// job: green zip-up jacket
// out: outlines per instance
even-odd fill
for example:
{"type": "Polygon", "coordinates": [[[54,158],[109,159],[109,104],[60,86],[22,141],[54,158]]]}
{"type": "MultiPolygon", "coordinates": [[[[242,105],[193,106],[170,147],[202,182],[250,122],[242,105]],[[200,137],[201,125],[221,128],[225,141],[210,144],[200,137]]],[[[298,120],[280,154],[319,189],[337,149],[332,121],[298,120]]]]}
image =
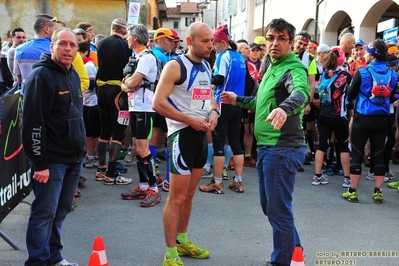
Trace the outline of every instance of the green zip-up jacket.
{"type": "Polygon", "coordinates": [[[297,147],[306,145],[304,139],[302,124],[302,119],[305,107],[308,102],[310,94],[310,89],[308,81],[307,70],[303,64],[297,59],[294,53],[291,53],[286,56],[273,62],[265,74],[259,88],[257,97],[253,97],[237,96],[237,105],[255,111],[254,134],[257,140],[257,145],[262,146],[297,147]],[[282,108],[287,114],[287,119],[281,130],[276,130],[271,126],[271,122],[264,122],[273,109],[278,107],[282,108]]]}

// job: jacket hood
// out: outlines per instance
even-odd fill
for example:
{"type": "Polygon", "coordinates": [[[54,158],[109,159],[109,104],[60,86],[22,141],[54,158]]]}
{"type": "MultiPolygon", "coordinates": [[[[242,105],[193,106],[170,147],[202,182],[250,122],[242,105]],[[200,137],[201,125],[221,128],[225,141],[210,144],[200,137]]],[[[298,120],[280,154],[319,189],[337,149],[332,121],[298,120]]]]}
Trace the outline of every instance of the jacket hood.
{"type": "Polygon", "coordinates": [[[70,69],[66,69],[57,64],[51,57],[51,55],[49,54],[42,53],[40,57],[40,60],[32,66],[33,69],[38,67],[45,66],[55,70],[62,73],[69,72],[73,71],[73,65],[71,65],[70,69]]]}

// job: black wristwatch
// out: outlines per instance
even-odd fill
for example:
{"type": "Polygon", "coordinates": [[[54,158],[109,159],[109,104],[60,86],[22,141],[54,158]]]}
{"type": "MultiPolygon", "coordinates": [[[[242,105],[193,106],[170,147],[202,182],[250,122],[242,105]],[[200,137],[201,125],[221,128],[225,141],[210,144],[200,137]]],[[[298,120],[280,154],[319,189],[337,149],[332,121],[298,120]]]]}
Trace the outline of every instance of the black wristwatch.
{"type": "Polygon", "coordinates": [[[220,117],[220,113],[218,109],[219,108],[214,108],[207,114],[210,115],[213,111],[217,113],[218,117],[220,117]]]}

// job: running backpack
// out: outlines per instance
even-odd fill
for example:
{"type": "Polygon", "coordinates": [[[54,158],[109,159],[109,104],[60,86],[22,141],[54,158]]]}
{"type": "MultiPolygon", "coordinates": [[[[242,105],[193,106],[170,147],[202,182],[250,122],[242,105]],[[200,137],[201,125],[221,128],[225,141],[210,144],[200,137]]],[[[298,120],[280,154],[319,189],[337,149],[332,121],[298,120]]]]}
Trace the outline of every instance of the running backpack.
{"type": "Polygon", "coordinates": [[[336,79],[340,73],[341,72],[336,72],[330,79],[326,79],[325,76],[328,73],[323,73],[321,76],[321,78],[320,82],[318,86],[318,90],[320,102],[323,105],[327,106],[332,104],[331,93],[331,85],[336,79]]]}
{"type": "Polygon", "coordinates": [[[127,77],[131,76],[136,70],[138,62],[141,57],[142,56],[146,54],[152,54],[156,60],[157,70],[156,78],[154,82],[151,82],[144,78],[143,79],[141,87],[144,88],[148,89],[154,92],[159,81],[160,77],[163,67],[162,62],[155,56],[153,52],[149,50],[145,50],[146,53],[142,54],[137,58],[134,55],[130,57],[128,62],[123,71],[124,76],[127,77]]]}
{"type": "Polygon", "coordinates": [[[369,95],[365,95],[370,101],[371,102],[378,105],[381,105],[385,103],[387,98],[389,98],[391,93],[391,89],[389,85],[392,77],[391,72],[389,69],[384,73],[383,74],[375,72],[372,68],[368,67],[367,68],[368,72],[369,72],[373,82],[369,95]]]}

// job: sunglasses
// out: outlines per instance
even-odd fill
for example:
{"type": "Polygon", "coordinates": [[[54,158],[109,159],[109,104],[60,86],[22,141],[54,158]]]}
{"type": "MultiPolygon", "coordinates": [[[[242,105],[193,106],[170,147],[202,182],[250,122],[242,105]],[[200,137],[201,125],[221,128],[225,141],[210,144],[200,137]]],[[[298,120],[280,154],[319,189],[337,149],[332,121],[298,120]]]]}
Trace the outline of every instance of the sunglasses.
{"type": "Polygon", "coordinates": [[[50,22],[58,22],[58,21],[57,17],[53,17],[52,19],[49,19],[42,22],[41,25],[44,25],[50,22]]]}

